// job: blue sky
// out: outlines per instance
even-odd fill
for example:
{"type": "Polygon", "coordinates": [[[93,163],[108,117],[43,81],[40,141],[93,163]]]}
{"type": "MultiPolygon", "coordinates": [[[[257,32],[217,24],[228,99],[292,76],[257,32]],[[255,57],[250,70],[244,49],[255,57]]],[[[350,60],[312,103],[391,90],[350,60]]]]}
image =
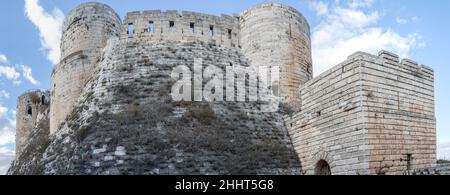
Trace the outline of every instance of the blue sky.
{"type": "MultiPolygon", "coordinates": [[[[447,111],[450,107],[450,94],[445,85],[450,82],[450,72],[447,59],[450,53],[450,11],[450,1],[434,0],[427,1],[419,0],[291,0],[278,1],[274,0],[270,2],[280,2],[291,6],[303,13],[310,23],[312,35],[314,70],[316,75],[344,60],[348,55],[359,50],[375,53],[381,49],[386,49],[412,59],[422,64],[430,66],[435,70],[437,129],[437,138],[439,145],[439,155],[450,158],[450,117],[447,111]]],[[[14,153],[15,114],[16,100],[17,96],[27,90],[36,88],[45,89],[49,88],[51,70],[57,60],[59,44],[59,27],[64,15],[79,4],[88,1],[78,0],[1,0],[0,5],[0,16],[2,25],[0,25],[0,174],[5,170],[14,153]]],[[[216,15],[223,13],[227,14],[238,13],[253,5],[268,1],[252,0],[234,0],[222,1],[200,0],[129,0],[125,1],[115,0],[98,0],[111,6],[123,18],[128,11],[155,10],[181,10],[202,12],[216,15]]]]}

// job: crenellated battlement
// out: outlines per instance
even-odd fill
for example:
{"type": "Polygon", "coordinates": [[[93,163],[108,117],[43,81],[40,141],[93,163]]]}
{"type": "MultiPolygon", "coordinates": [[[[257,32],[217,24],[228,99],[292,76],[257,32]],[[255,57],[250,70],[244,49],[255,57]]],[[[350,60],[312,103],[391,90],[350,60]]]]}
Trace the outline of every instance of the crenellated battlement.
{"type": "Polygon", "coordinates": [[[239,21],[237,17],[226,15],[217,16],[193,12],[185,11],[181,12],[169,10],[170,11],[150,10],[139,12],[129,12],[125,18],[124,23],[122,28],[121,39],[125,39],[129,41],[144,41],[156,43],[159,42],[202,42],[219,46],[230,47],[239,47],[239,21]]]}

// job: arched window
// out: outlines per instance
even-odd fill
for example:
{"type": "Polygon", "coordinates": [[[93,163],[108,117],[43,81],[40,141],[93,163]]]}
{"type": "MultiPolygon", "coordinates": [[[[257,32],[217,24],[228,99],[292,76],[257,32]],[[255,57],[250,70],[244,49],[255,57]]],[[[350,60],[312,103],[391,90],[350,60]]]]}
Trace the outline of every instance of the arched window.
{"type": "Polygon", "coordinates": [[[31,106],[27,106],[27,113],[28,115],[32,115],[32,107],[31,106]]]}
{"type": "Polygon", "coordinates": [[[331,169],[328,163],[324,160],[320,160],[316,165],[315,170],[315,175],[331,175],[332,173],[331,174],[331,169]]]}
{"type": "Polygon", "coordinates": [[[41,98],[41,104],[44,105],[45,103],[45,98],[44,94],[41,98]]]}

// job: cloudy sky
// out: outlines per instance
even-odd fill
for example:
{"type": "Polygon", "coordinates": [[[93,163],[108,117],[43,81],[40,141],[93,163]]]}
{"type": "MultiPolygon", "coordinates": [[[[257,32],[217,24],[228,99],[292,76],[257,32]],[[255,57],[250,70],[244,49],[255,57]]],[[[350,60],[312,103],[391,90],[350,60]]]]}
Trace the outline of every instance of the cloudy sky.
{"type": "MultiPolygon", "coordinates": [[[[450,1],[434,0],[427,1],[417,0],[272,0],[293,6],[305,15],[311,25],[314,70],[314,74],[317,75],[344,60],[351,54],[357,51],[364,51],[376,54],[381,49],[391,50],[403,57],[407,57],[434,68],[436,80],[436,105],[439,157],[450,159],[450,117],[448,112],[450,101],[444,101],[450,99],[449,90],[445,88],[446,83],[450,83],[450,74],[448,57],[450,53],[450,11],[450,1]],[[430,1],[437,1],[440,3],[430,3],[430,1]]],[[[62,1],[58,0],[1,0],[0,5],[0,16],[2,24],[0,28],[0,174],[5,172],[14,156],[15,120],[16,97],[28,89],[49,89],[51,69],[58,63],[60,53],[59,44],[61,33],[61,25],[65,15],[77,5],[87,1],[81,0],[62,1]]],[[[217,15],[223,13],[229,14],[241,12],[252,5],[266,1],[254,0],[231,0],[225,1],[195,0],[130,0],[126,1],[112,0],[98,0],[113,7],[123,18],[128,11],[160,9],[161,10],[180,10],[195,11],[217,15]]]]}

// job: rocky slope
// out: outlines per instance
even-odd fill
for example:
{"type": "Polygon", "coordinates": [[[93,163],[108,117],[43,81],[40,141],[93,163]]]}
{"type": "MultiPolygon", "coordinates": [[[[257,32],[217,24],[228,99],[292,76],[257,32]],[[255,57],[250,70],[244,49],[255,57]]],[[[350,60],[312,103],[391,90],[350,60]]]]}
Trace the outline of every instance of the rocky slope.
{"type": "Polygon", "coordinates": [[[174,82],[170,77],[172,69],[179,65],[186,65],[192,69],[194,61],[193,56],[203,59],[204,64],[217,66],[221,68],[231,65],[248,66],[244,57],[236,50],[212,45],[187,43],[163,43],[155,44],[126,42],[122,40],[110,40],[97,66],[97,71],[86,86],[77,106],[57,133],[47,138],[48,128],[37,128],[37,135],[32,139],[24,154],[14,162],[8,173],[13,174],[165,174],[173,175],[180,174],[301,174],[301,166],[293,147],[280,113],[262,113],[256,111],[259,105],[254,103],[218,102],[212,103],[173,102],[169,93],[174,82]]]}

